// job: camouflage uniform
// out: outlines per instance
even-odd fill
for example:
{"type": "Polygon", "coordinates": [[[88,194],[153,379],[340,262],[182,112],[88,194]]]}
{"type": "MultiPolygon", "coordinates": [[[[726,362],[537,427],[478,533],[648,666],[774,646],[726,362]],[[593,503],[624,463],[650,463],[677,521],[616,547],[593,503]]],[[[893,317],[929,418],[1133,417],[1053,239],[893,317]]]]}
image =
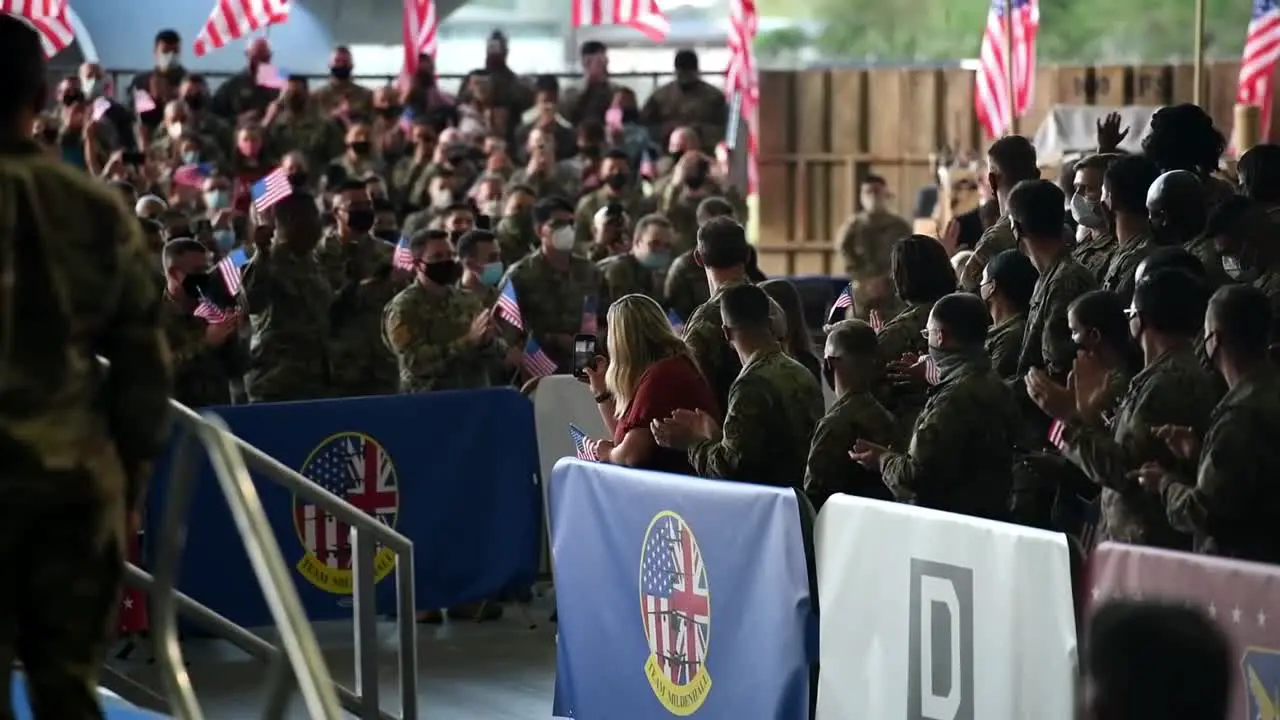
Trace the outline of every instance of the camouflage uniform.
{"type": "Polygon", "coordinates": [[[1280,344],[1280,271],[1269,270],[1264,272],[1254,281],[1253,285],[1263,291],[1269,299],[1272,312],[1272,326],[1270,336],[1270,341],[1272,345],[1280,344]]]}
{"type": "MultiPolygon", "coordinates": [[[[183,163],[178,151],[180,140],[165,134],[152,139],[146,151],[148,159],[161,163],[175,163],[179,166],[183,163]]],[[[226,157],[214,137],[197,131],[196,136],[200,142],[202,150],[202,160],[220,165],[225,163],[226,157]]]]}
{"type": "Polygon", "coordinates": [[[1100,286],[1103,281],[1110,263],[1111,258],[1117,247],[1117,240],[1109,232],[1101,230],[1089,230],[1084,239],[1076,242],[1072,250],[1072,256],[1076,262],[1091,272],[1100,286]]]}
{"type": "Polygon", "coordinates": [[[412,155],[407,155],[395,163],[390,172],[389,183],[391,194],[403,205],[421,205],[428,197],[429,184],[435,173],[435,165],[429,161],[420,161],[412,155]]]}
{"type": "Polygon", "coordinates": [[[969,292],[977,292],[980,285],[984,269],[989,261],[1003,251],[1016,248],[1017,244],[1013,234],[1011,221],[1006,214],[984,231],[980,239],[973,249],[973,253],[960,272],[958,285],[960,289],[969,292]]]}
{"type": "MultiPolygon", "coordinates": [[[[171,349],[174,374],[173,398],[179,402],[193,408],[231,404],[230,381],[223,363],[216,353],[217,348],[212,348],[205,343],[206,321],[191,314],[191,306],[166,294],[162,306],[162,319],[167,341],[171,349]]],[[[226,341],[227,345],[235,344],[233,336],[226,341]]]]}
{"type": "Polygon", "coordinates": [[[486,309],[494,307],[500,294],[498,288],[483,283],[472,287],[459,286],[461,290],[475,297],[481,304],[486,309]]]}
{"type": "Polygon", "coordinates": [[[472,321],[485,309],[476,296],[454,287],[446,287],[435,293],[415,281],[393,298],[382,312],[382,335],[385,346],[398,359],[400,391],[406,393],[488,387],[489,383],[488,369],[506,350],[500,337],[474,344],[465,339],[472,321]]]}
{"type": "Polygon", "coordinates": [[[1280,379],[1274,370],[1266,367],[1244,378],[1226,394],[1214,410],[1202,444],[1195,481],[1173,478],[1161,488],[1169,522],[1174,529],[1194,535],[1195,551],[1267,563],[1280,562],[1280,540],[1275,531],[1275,509],[1280,506],[1275,479],[1280,476],[1280,455],[1267,449],[1280,433],[1280,379]]]}
{"type": "Polygon", "coordinates": [[[519,218],[508,216],[498,221],[495,234],[501,259],[505,267],[511,267],[534,251],[541,244],[531,224],[519,218]]]}
{"type": "Polygon", "coordinates": [[[1032,368],[1041,367],[1056,381],[1064,382],[1075,358],[1076,345],[1072,340],[1067,318],[1068,307],[1075,299],[1097,287],[1092,274],[1073,259],[1069,253],[1063,252],[1040,276],[1035,285],[1026,320],[1026,327],[1016,373],[1020,377],[1032,368]]]}
{"type": "Polygon", "coordinates": [[[700,192],[693,194],[685,184],[675,185],[666,185],[661,191],[656,191],[650,200],[656,199],[656,205],[652,210],[666,215],[672,224],[674,237],[673,250],[678,253],[693,249],[696,244],[698,225],[696,211],[702,200],[708,197],[721,197],[731,204],[739,222],[745,224],[747,217],[747,209],[743,198],[736,188],[722,186],[714,180],[708,178],[706,187],[700,192]]]}
{"type": "MultiPolygon", "coordinates": [[[[878,334],[877,356],[881,367],[898,360],[904,355],[910,353],[922,356],[928,352],[927,340],[922,336],[934,303],[909,303],[902,311],[886,322],[878,334]]],[[[918,414],[927,399],[915,388],[896,387],[888,383],[887,378],[876,389],[877,396],[897,419],[905,435],[914,425],[918,414]]]]}
{"type": "Polygon", "coordinates": [[[548,335],[573,335],[581,332],[584,306],[586,298],[595,298],[596,304],[598,334],[604,335],[605,313],[610,301],[599,268],[584,258],[570,255],[568,269],[564,272],[553,266],[543,253],[536,251],[508,268],[500,286],[505,287],[509,282],[514,287],[524,323],[524,329],[556,364],[561,372],[569,372],[572,367],[572,347],[560,347],[548,342],[548,335]]]}
{"type": "Polygon", "coordinates": [[[608,296],[615,299],[631,294],[643,294],[655,300],[660,305],[665,305],[657,272],[645,267],[631,252],[599,260],[597,266],[603,275],[608,296]]]}
{"type": "Polygon", "coordinates": [[[1021,435],[1022,418],[1011,390],[994,373],[986,356],[979,351],[953,369],[943,370],[939,384],[932,387],[905,453],[889,453],[881,458],[880,467],[884,481],[896,498],[936,509],[994,519],[1007,518],[1010,506],[1014,449],[1021,435]]]}
{"type": "MultiPolygon", "coordinates": [[[[720,308],[721,295],[731,287],[749,282],[744,280],[724,284],[704,303],[697,308],[686,320],[684,339],[701,371],[706,378],[716,396],[717,406],[723,408],[728,406],[732,386],[741,369],[741,362],[736,352],[723,336],[723,320],[720,308]]],[[[770,297],[771,315],[775,320],[786,317],[780,307],[770,297]]]]}
{"type": "Polygon", "coordinates": [[[263,113],[278,96],[280,91],[259,85],[256,78],[256,72],[246,69],[226,79],[215,92],[211,102],[210,111],[231,122],[235,123],[242,114],[252,111],[263,113]]]}
{"type": "Polygon", "coordinates": [[[618,86],[609,81],[588,83],[580,87],[570,87],[563,92],[559,106],[561,115],[576,127],[585,120],[593,120],[603,123],[606,112],[611,105],[618,86]]]}
{"type": "Polygon", "coordinates": [[[383,308],[404,286],[404,282],[392,277],[388,271],[394,247],[365,233],[346,242],[336,232],[326,236],[316,250],[317,258],[335,295],[330,316],[332,326],[329,347],[331,392],[336,396],[359,396],[392,393],[398,384],[394,358],[383,347],[380,330],[383,308]]]}
{"type": "Polygon", "coordinates": [[[664,282],[663,294],[666,300],[667,307],[673,310],[683,320],[690,319],[695,310],[710,298],[710,291],[705,271],[696,261],[693,250],[689,250],[676,257],[668,269],[664,282]]]}
{"type": "Polygon", "coordinates": [[[527,186],[534,191],[535,196],[540,198],[558,196],[571,200],[578,195],[579,179],[566,172],[559,166],[555,166],[548,172],[542,172],[531,174],[523,167],[515,170],[508,181],[507,188],[519,185],[527,186]]]}
{"type": "Polygon", "coordinates": [[[199,112],[189,109],[187,125],[196,133],[206,139],[205,148],[217,152],[223,157],[229,156],[233,148],[235,131],[234,126],[218,116],[203,111],[199,112]]]}
{"type": "Polygon", "coordinates": [[[371,152],[363,157],[353,157],[350,153],[344,152],[330,159],[327,164],[337,165],[343,168],[349,178],[354,179],[359,179],[374,175],[382,176],[386,168],[381,158],[371,152]]]}
{"type": "Polygon", "coordinates": [[[890,269],[890,256],[894,243],[912,234],[912,228],[904,219],[887,211],[858,213],[849,218],[839,232],[839,249],[845,264],[845,270],[853,285],[853,316],[864,321],[868,319],[869,311],[874,308],[886,315],[887,306],[895,305],[895,297],[871,298],[869,283],[876,279],[887,279],[890,269]]]}
{"type": "Polygon", "coordinates": [[[331,304],[333,293],[323,267],[313,253],[299,254],[282,244],[278,244],[266,253],[258,253],[244,266],[242,283],[251,319],[250,366],[245,378],[246,391],[250,402],[273,402],[321,398],[328,395],[330,378],[328,355],[331,304]]]}
{"type": "Polygon", "coordinates": [[[1102,289],[1118,294],[1124,303],[1130,303],[1134,291],[1135,281],[1134,277],[1137,267],[1156,248],[1150,235],[1144,234],[1118,245],[1112,255],[1102,281],[1102,289]]]}
{"type": "Polygon", "coordinates": [[[1104,419],[1067,419],[1062,428],[1062,453],[1102,489],[1101,507],[1105,524],[1104,539],[1178,549],[1190,548],[1189,538],[1170,527],[1159,499],[1148,494],[1126,475],[1147,462],[1158,462],[1173,472],[1189,476],[1195,469],[1172,456],[1166,445],[1150,431],[1154,427],[1167,424],[1189,426],[1199,435],[1207,429],[1217,395],[1212,378],[1203,369],[1189,346],[1167,353],[1133,377],[1114,417],[1108,424],[1104,419]]]}
{"type": "Polygon", "coordinates": [[[1007,381],[1018,377],[1018,363],[1022,349],[1027,319],[1025,314],[1018,314],[989,328],[984,348],[992,362],[993,369],[999,377],[1007,381]]]}
{"type": "Polygon", "coordinates": [[[311,96],[324,115],[330,116],[338,110],[345,98],[351,113],[371,118],[373,102],[373,91],[351,81],[343,81],[334,79],[314,91],[311,96]]]}
{"type": "Polygon", "coordinates": [[[343,131],[335,121],[323,113],[314,102],[300,112],[295,112],[289,107],[280,108],[268,129],[267,138],[274,153],[281,156],[288,152],[297,151],[303,153],[311,168],[322,168],[328,159],[341,152],[344,144],[343,131]]]}
{"type": "Polygon", "coordinates": [[[617,195],[611,195],[609,190],[602,188],[583,196],[578,203],[575,215],[575,252],[585,252],[592,243],[594,217],[598,210],[612,203],[620,203],[633,223],[641,216],[644,196],[634,189],[628,189],[617,195]]]}
{"type": "Polygon", "coordinates": [[[672,131],[685,125],[695,128],[703,145],[702,150],[709,152],[722,140],[727,126],[729,109],[724,93],[719,89],[699,79],[690,89],[682,88],[678,82],[668,82],[653,92],[646,101],[640,113],[641,122],[649,127],[652,138],[659,143],[665,143],[672,131]]]}
{"type": "Polygon", "coordinates": [[[1223,268],[1221,255],[1216,248],[1211,237],[1200,236],[1184,244],[1184,249],[1201,261],[1204,268],[1209,291],[1212,292],[1222,285],[1234,282],[1225,272],[1223,268]]]}
{"type": "MultiPolygon", "coordinates": [[[[139,226],[117,191],[60,161],[29,140],[14,140],[0,149],[0,216],[6,231],[0,234],[0,336],[0,510],[0,560],[9,571],[0,605],[5,631],[0,637],[0,660],[7,669],[19,659],[24,665],[33,706],[41,718],[100,718],[98,679],[118,599],[124,552],[126,511],[140,508],[152,462],[167,440],[171,373],[169,354],[161,328],[161,300],[139,226]],[[106,370],[94,358],[100,352],[111,365],[106,370]]],[[[9,685],[5,682],[0,701],[9,715],[9,685]]]]}
{"type": "Polygon", "coordinates": [[[737,376],[730,388],[721,439],[696,441],[687,451],[688,461],[700,477],[729,479],[785,487],[802,487],[805,475],[805,465],[813,432],[824,413],[824,402],[821,388],[810,372],[790,357],[779,347],[755,353],[737,376]]]}
{"type": "Polygon", "coordinates": [[[870,392],[849,392],[838,398],[817,425],[810,445],[804,480],[804,491],[818,509],[829,496],[837,492],[886,500],[893,499],[878,476],[869,472],[849,457],[849,452],[859,438],[887,447],[897,445],[896,420],[870,392]]]}

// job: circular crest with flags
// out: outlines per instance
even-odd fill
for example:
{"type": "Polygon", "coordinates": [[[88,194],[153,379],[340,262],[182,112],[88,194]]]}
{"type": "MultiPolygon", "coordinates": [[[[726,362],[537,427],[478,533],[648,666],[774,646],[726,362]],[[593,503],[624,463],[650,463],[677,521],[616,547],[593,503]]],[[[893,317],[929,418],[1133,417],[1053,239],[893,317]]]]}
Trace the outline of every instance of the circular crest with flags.
{"type": "Polygon", "coordinates": [[[711,610],[707,572],[699,546],[691,528],[680,515],[670,511],[661,511],[652,518],[643,540],[639,582],[642,617],[649,653],[644,670],[650,685],[661,704],[674,715],[687,716],[696,712],[704,703],[711,688],[711,679],[707,667],[711,610]]]}
{"type": "MultiPolygon", "coordinates": [[[[360,432],[340,432],[325,439],[309,455],[299,471],[302,475],[391,527],[395,527],[398,514],[398,480],[396,470],[388,453],[374,438],[360,432]]],[[[349,595],[353,586],[352,565],[351,527],[320,507],[295,496],[293,506],[295,528],[305,553],[295,567],[312,584],[331,593],[349,595]]],[[[395,552],[380,545],[375,553],[374,581],[381,581],[395,566],[395,552]]]]}

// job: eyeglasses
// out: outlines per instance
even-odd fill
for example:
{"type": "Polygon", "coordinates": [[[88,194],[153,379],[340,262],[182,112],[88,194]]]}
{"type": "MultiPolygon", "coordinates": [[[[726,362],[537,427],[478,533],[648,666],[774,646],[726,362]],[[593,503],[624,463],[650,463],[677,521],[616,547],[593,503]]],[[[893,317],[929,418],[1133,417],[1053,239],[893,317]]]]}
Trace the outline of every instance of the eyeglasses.
{"type": "Polygon", "coordinates": [[[1131,319],[1138,316],[1140,311],[1136,307],[1130,306],[1124,310],[1126,318],[1131,319]]]}

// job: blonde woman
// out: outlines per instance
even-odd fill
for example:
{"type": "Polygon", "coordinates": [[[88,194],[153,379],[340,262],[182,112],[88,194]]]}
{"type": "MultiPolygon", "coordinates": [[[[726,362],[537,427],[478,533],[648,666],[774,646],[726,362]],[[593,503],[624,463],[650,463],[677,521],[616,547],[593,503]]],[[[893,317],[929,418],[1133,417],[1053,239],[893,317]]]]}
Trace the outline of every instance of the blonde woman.
{"type": "Polygon", "coordinates": [[[672,332],[667,314],[652,298],[638,294],[631,294],[614,301],[608,311],[607,359],[599,356],[586,373],[605,425],[612,434],[612,440],[590,440],[599,461],[626,466],[684,474],[693,474],[684,452],[657,447],[649,428],[652,420],[670,418],[676,410],[686,410],[710,416],[718,423],[720,418],[711,387],[694,362],[686,344],[672,332]]]}

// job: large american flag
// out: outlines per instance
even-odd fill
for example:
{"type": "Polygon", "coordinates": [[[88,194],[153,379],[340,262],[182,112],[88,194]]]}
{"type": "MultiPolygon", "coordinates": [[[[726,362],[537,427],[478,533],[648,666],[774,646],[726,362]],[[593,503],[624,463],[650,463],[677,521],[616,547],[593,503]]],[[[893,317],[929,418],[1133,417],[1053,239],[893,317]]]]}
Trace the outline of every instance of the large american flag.
{"type": "Polygon", "coordinates": [[[0,11],[21,17],[33,25],[40,35],[45,57],[50,58],[70,46],[76,38],[67,17],[67,0],[0,0],[0,11]]]}
{"type": "Polygon", "coordinates": [[[409,76],[416,72],[419,55],[426,55],[435,58],[438,46],[437,37],[439,22],[434,0],[404,0],[402,26],[402,37],[404,57],[404,73],[409,76]]]}
{"type": "Polygon", "coordinates": [[[1236,103],[1244,105],[1252,105],[1260,108],[1261,140],[1265,141],[1269,134],[1275,64],[1280,57],[1280,4],[1275,0],[1254,0],[1252,18],[1248,26],[1241,62],[1236,103]]]}
{"type": "MultiPolygon", "coordinates": [[[[728,41],[730,52],[730,59],[726,74],[725,90],[728,95],[739,95],[741,112],[746,125],[747,171],[748,194],[756,193],[758,186],[758,136],[759,80],[754,58],[753,42],[757,32],[758,16],[754,0],[730,0],[730,29],[728,41]]],[[[730,118],[731,123],[739,122],[737,118],[730,118]]]]}
{"type": "Polygon", "coordinates": [[[677,685],[686,685],[704,669],[709,638],[710,604],[706,571],[701,554],[688,527],[675,515],[665,515],[656,522],[646,538],[641,567],[641,589],[646,632],[650,650],[669,679],[677,685]]]}
{"type": "MultiPolygon", "coordinates": [[[[362,435],[348,434],[329,441],[302,469],[302,474],[312,481],[370,515],[391,526],[395,525],[398,509],[398,490],[395,471],[389,456],[373,439],[362,435]]],[[[351,562],[350,526],[315,505],[297,501],[294,508],[295,524],[306,550],[330,568],[349,569],[351,562]]]]}
{"type": "Polygon", "coordinates": [[[288,19],[290,8],[289,0],[216,0],[213,10],[194,42],[193,51],[196,56],[201,56],[223,47],[232,41],[246,36],[253,32],[263,30],[271,25],[283,23],[288,19]]]}
{"type": "Polygon", "coordinates": [[[656,43],[664,41],[670,29],[670,22],[656,0],[569,0],[572,4],[571,27],[576,28],[615,25],[627,26],[637,30],[656,43]]]}
{"type": "Polygon", "coordinates": [[[980,66],[976,74],[975,93],[975,105],[978,119],[988,137],[995,138],[1004,135],[1012,125],[1013,116],[1020,117],[1026,113],[1033,97],[1036,66],[1036,41],[1039,24],[1038,0],[1012,0],[1012,33],[1013,101],[1011,110],[1008,91],[1004,12],[1005,0],[992,0],[980,49],[980,66]]]}

